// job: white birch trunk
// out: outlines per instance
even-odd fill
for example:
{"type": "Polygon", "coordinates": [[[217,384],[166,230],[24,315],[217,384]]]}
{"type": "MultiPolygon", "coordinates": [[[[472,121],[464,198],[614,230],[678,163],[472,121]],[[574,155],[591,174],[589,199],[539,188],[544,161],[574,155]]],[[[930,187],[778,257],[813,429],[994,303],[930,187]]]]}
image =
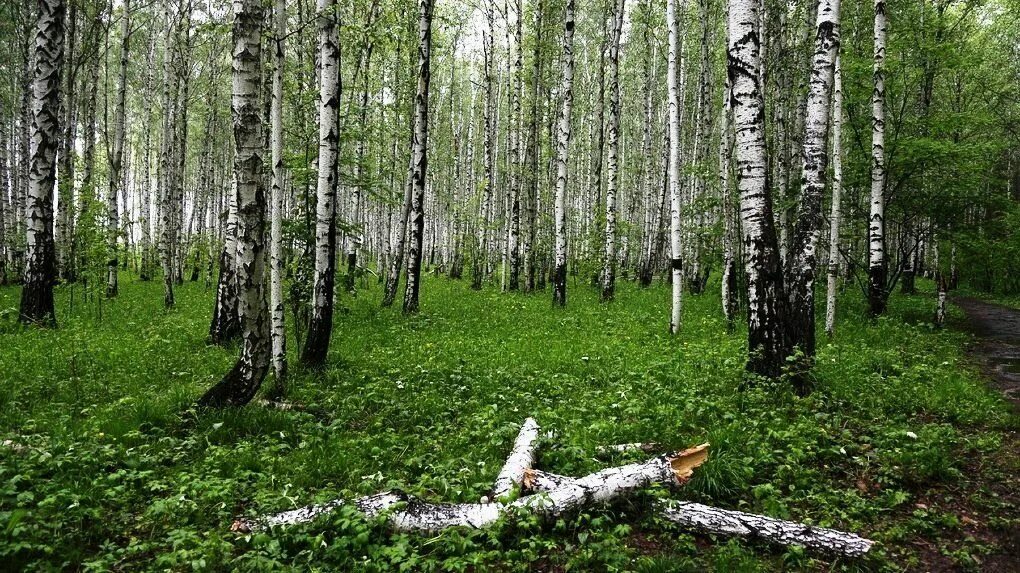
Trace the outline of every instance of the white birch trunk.
{"type": "Polygon", "coordinates": [[[884,314],[886,303],[886,281],[887,263],[885,255],[885,227],[884,223],[885,207],[884,193],[886,174],[884,141],[885,129],[885,72],[884,67],[886,48],[886,0],[874,0],[874,64],[873,68],[874,82],[872,101],[872,157],[871,192],[869,218],[869,304],[872,315],[884,314]]]}
{"type": "MultiPolygon", "coordinates": [[[[143,150],[142,183],[138,190],[140,197],[140,207],[139,224],[141,233],[140,248],[141,254],[140,279],[144,281],[151,280],[153,262],[152,264],[151,207],[152,200],[151,179],[151,129],[143,129],[143,150]]],[[[152,83],[155,43],[155,34],[151,35],[146,57],[145,84],[143,97],[148,101],[152,99],[152,83]]],[[[147,126],[152,124],[153,115],[151,106],[146,106],[145,121],[147,126]]]]}
{"type": "Polygon", "coordinates": [[[785,298],[770,192],[766,184],[767,161],[766,155],[763,93],[761,86],[760,36],[757,0],[730,0],[728,15],[728,70],[731,81],[730,92],[735,134],[734,154],[741,213],[748,297],[748,345],[749,351],[748,372],[776,378],[781,374],[788,352],[782,322],[782,312],[785,298]]]}
{"type": "Polygon", "coordinates": [[[411,184],[413,196],[410,215],[411,233],[410,249],[408,255],[407,276],[403,309],[404,313],[413,313],[419,311],[419,295],[424,244],[425,199],[426,187],[428,134],[429,95],[431,72],[431,51],[433,0],[418,0],[419,24],[418,31],[419,43],[418,47],[417,84],[414,106],[414,127],[411,157],[412,165],[411,184]]]}
{"type": "Polygon", "coordinates": [[[284,54],[287,18],[285,0],[274,0],[273,75],[271,113],[271,146],[272,180],[270,210],[270,311],[274,384],[273,391],[277,398],[283,396],[287,371],[285,315],[283,292],[284,259],[282,249],[283,190],[284,182],[283,147],[283,86],[284,54]]]}
{"type": "Polygon", "coordinates": [[[815,319],[814,288],[817,246],[823,227],[822,207],[827,173],[829,126],[835,64],[840,45],[840,0],[821,0],[818,5],[814,52],[809,92],[805,105],[800,206],[792,243],[788,258],[787,291],[790,301],[788,330],[793,345],[799,346],[807,358],[811,359],[815,353],[815,319]]]}
{"type": "Polygon", "coordinates": [[[834,78],[832,112],[832,156],[833,166],[832,193],[830,217],[830,233],[829,256],[827,272],[827,285],[825,331],[829,338],[833,337],[836,308],[836,299],[838,286],[839,254],[842,182],[843,178],[842,169],[842,123],[843,119],[842,106],[842,87],[840,58],[837,53],[834,70],[834,78]]]}
{"type": "MultiPolygon", "coordinates": [[[[124,0],[121,33],[121,51],[119,65],[119,79],[114,120],[114,139],[110,165],[109,185],[107,200],[107,243],[108,255],[106,295],[109,299],[118,295],[118,263],[117,244],[120,231],[119,225],[118,200],[123,177],[123,163],[126,116],[127,73],[130,39],[130,0],[124,0]]],[[[127,204],[123,206],[127,211],[127,204]]]]}
{"type": "Polygon", "coordinates": [[[325,363],[332,332],[336,254],[336,208],[338,132],[337,117],[339,102],[339,66],[340,50],[337,34],[336,0],[318,0],[317,15],[319,22],[318,36],[320,69],[319,112],[319,149],[316,193],[317,197],[315,235],[315,274],[312,298],[312,316],[301,361],[310,366],[317,366],[325,363]]]}
{"type": "Polygon", "coordinates": [[[64,21],[66,8],[64,0],[40,0],[37,5],[31,90],[30,124],[31,128],[28,153],[26,223],[26,265],[20,303],[19,322],[56,327],[53,289],[56,279],[56,260],[53,230],[53,199],[57,148],[60,134],[59,119],[59,95],[64,42],[64,21]]]}
{"type": "Polygon", "coordinates": [[[242,345],[240,358],[222,380],[202,397],[199,405],[216,407],[245,405],[253,398],[269,369],[271,360],[270,322],[265,287],[266,201],[263,154],[265,141],[263,136],[261,107],[262,33],[264,14],[261,0],[234,0],[232,98],[232,111],[235,143],[234,172],[238,218],[237,245],[238,311],[242,332],[242,345]]]}
{"type": "Polygon", "coordinates": [[[681,245],[682,236],[681,221],[680,158],[680,93],[677,72],[680,45],[682,41],[679,35],[677,0],[667,0],[668,52],[667,64],[668,120],[669,138],[668,171],[668,181],[670,204],[671,300],[670,333],[674,335],[679,333],[681,326],[682,284],[681,245]]]}
{"type": "Polygon", "coordinates": [[[604,251],[602,279],[602,302],[614,299],[617,258],[616,238],[617,232],[617,196],[619,184],[620,130],[620,83],[619,56],[625,6],[625,0],[614,0],[615,7],[612,18],[611,38],[609,49],[610,81],[610,116],[608,130],[608,155],[607,159],[608,177],[606,196],[605,247],[604,251]]]}
{"type": "Polygon", "coordinates": [[[560,86],[562,101],[557,131],[556,176],[554,205],[555,237],[553,284],[553,300],[555,306],[566,306],[567,248],[567,212],[566,203],[569,151],[569,144],[571,136],[571,120],[573,101],[575,0],[566,0],[564,32],[562,47],[562,78],[560,86]]]}
{"type": "Polygon", "coordinates": [[[514,0],[516,18],[513,27],[513,85],[511,93],[511,108],[510,123],[511,135],[510,158],[510,209],[507,242],[507,247],[509,262],[509,272],[508,289],[512,291],[520,290],[521,257],[520,248],[520,204],[523,182],[523,165],[521,151],[522,132],[521,103],[523,96],[523,41],[522,22],[524,15],[522,0],[514,0]]]}

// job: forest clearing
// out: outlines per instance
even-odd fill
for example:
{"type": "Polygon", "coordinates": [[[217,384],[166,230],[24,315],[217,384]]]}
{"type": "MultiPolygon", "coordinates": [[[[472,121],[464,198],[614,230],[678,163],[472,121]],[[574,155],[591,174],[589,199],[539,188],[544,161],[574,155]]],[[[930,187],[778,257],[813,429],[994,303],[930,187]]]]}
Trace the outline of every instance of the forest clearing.
{"type": "MultiPolygon", "coordinates": [[[[8,326],[2,335],[3,427],[26,451],[3,451],[4,559],[31,569],[54,567],[105,569],[429,569],[731,571],[814,569],[832,559],[824,554],[725,539],[710,540],[659,520],[650,509],[651,498],[664,496],[856,532],[880,543],[866,560],[837,561],[837,568],[1009,571],[1016,562],[1017,443],[1015,415],[960,351],[968,335],[930,328],[931,284],[913,297],[893,297],[889,316],[872,327],[860,296],[848,300],[846,329],[819,350],[816,391],[804,399],[788,391],[738,390],[745,347],[741,335],[726,335],[717,297],[690,297],[687,339],[667,355],[670,338],[657,319],[668,289],[623,287],[620,305],[601,306],[593,289],[579,289],[578,302],[565,314],[550,313],[546,298],[473,291],[460,281],[427,279],[422,299],[430,310],[407,320],[397,309],[380,309],[381,288],[374,285],[342,303],[335,328],[347,334],[333,345],[325,372],[294,375],[291,402],[307,406],[303,413],[259,406],[199,414],[194,398],[223,375],[237,352],[204,343],[213,295],[197,283],[181,287],[178,311],[148,311],[161,286],[130,279],[115,303],[105,303],[101,320],[95,308],[57,303],[67,323],[53,332],[8,326]],[[485,530],[451,529],[438,536],[397,533],[344,509],[310,524],[247,535],[230,532],[232,521],[343,497],[354,498],[394,488],[435,501],[475,502],[489,491],[523,420],[532,415],[557,436],[540,450],[541,468],[576,476],[649,456],[640,452],[594,460],[598,446],[656,440],[667,451],[709,441],[711,456],[680,491],[650,490],[607,507],[587,509],[545,525],[528,519],[485,530]]],[[[16,289],[0,289],[0,308],[14,306],[16,289]]],[[[950,321],[964,320],[954,308],[950,321]]]]}
{"type": "Polygon", "coordinates": [[[1018,571],[1020,565],[1020,10],[1015,0],[181,0],[35,0],[0,3],[0,571],[1018,571]]]}

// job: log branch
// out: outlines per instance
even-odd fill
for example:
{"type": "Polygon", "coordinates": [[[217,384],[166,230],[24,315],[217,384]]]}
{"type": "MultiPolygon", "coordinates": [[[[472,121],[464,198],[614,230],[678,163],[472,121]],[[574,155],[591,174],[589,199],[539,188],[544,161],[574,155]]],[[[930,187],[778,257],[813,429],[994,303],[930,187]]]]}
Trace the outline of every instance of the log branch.
{"type": "Polygon", "coordinates": [[[534,463],[540,428],[538,424],[534,418],[529,417],[524,421],[510,454],[496,478],[490,499],[483,496],[482,501],[484,503],[491,499],[497,499],[510,493],[515,486],[519,487],[524,479],[525,473],[534,463]]]}
{"type": "Polygon", "coordinates": [[[721,509],[696,503],[671,501],[659,503],[659,513],[668,521],[703,532],[759,539],[782,545],[800,545],[806,548],[854,557],[866,554],[875,542],[850,533],[736,511],[721,509]]]}
{"type": "MultiPolygon", "coordinates": [[[[875,542],[850,533],[736,511],[722,509],[691,502],[663,501],[658,504],[658,513],[664,519],[699,532],[757,539],[786,546],[797,545],[810,549],[853,557],[858,557],[867,553],[875,542]]],[[[576,484],[577,478],[536,470],[530,470],[523,485],[525,491],[536,494],[566,487],[576,484]]]]}

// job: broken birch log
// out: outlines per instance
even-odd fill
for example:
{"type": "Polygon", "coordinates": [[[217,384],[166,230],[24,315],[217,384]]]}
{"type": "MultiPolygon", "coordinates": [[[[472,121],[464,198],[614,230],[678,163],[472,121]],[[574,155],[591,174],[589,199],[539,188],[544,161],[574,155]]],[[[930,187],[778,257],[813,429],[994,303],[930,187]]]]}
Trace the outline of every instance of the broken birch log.
{"type": "MultiPolygon", "coordinates": [[[[854,557],[867,553],[875,542],[850,533],[736,511],[721,509],[696,503],[672,501],[659,503],[659,513],[665,520],[705,533],[755,538],[782,545],[799,545],[809,548],[854,557]]],[[[538,493],[568,487],[577,482],[577,478],[536,470],[529,470],[524,483],[524,491],[538,493]]]]}
{"type": "MultiPolygon", "coordinates": [[[[521,498],[511,503],[437,504],[422,501],[398,492],[388,492],[361,498],[350,503],[369,518],[385,514],[391,527],[403,531],[432,532],[455,526],[479,528],[490,525],[506,514],[529,511],[543,517],[554,517],[588,504],[605,502],[635,490],[657,483],[680,486],[689,479],[694,469],[706,461],[708,444],[704,444],[673,455],[663,455],[644,462],[606,469],[575,480],[543,493],[521,498]]],[[[231,530],[245,532],[309,522],[349,502],[342,500],[336,500],[323,504],[318,504],[259,518],[235,520],[231,530]]]]}
{"type": "Polygon", "coordinates": [[[659,445],[653,442],[648,443],[628,443],[604,446],[600,446],[596,448],[596,455],[604,456],[621,453],[635,452],[652,453],[656,451],[661,451],[659,445]]]}
{"type": "Polygon", "coordinates": [[[798,545],[831,553],[855,557],[863,555],[870,550],[874,542],[854,534],[840,531],[731,510],[726,510],[691,502],[672,501],[659,503],[659,514],[671,522],[703,532],[760,539],[785,546],[798,545]]]}
{"type": "Polygon", "coordinates": [[[482,503],[487,503],[491,499],[498,499],[510,493],[515,486],[520,486],[524,477],[526,470],[530,469],[534,463],[540,427],[534,418],[528,417],[524,422],[515,441],[511,452],[499,473],[495,481],[491,497],[482,497],[482,503]]]}

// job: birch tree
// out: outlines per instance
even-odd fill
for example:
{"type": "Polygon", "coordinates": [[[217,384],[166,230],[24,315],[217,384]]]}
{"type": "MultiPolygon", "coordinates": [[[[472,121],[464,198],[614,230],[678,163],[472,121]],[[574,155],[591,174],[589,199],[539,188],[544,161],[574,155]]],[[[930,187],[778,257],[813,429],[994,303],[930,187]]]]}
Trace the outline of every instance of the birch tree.
{"type": "Polygon", "coordinates": [[[667,62],[668,122],[669,137],[668,148],[668,183],[670,202],[671,297],[670,333],[675,335],[679,333],[681,324],[682,286],[682,248],[680,171],[680,91],[678,77],[678,56],[680,45],[677,0],[667,0],[668,51],[667,62]]]}
{"type": "Polygon", "coordinates": [[[523,0],[513,0],[516,18],[513,24],[513,63],[511,97],[511,114],[510,123],[511,135],[510,158],[510,183],[509,220],[507,242],[509,269],[508,290],[515,291],[520,289],[521,255],[520,224],[521,214],[521,197],[523,182],[523,166],[521,157],[522,123],[521,115],[523,91],[523,0]]]}
{"type": "Polygon", "coordinates": [[[885,153],[885,66],[886,44],[886,0],[874,0],[874,31],[872,117],[872,155],[871,190],[869,220],[869,250],[868,295],[870,312],[874,317],[884,313],[887,299],[886,284],[887,276],[887,262],[885,254],[885,184],[886,176],[885,153]]]}
{"type": "Polygon", "coordinates": [[[125,0],[123,6],[118,86],[116,101],[113,149],[110,152],[110,167],[109,186],[107,198],[107,225],[108,255],[106,295],[109,299],[118,295],[118,237],[120,233],[119,222],[118,199],[123,178],[123,163],[126,115],[127,74],[130,40],[131,13],[130,0],[125,0]]]}
{"type": "Polygon", "coordinates": [[[336,0],[318,0],[320,83],[319,110],[319,154],[316,196],[315,253],[315,274],[312,298],[312,315],[302,355],[302,362],[309,366],[319,366],[325,362],[332,332],[336,257],[336,208],[338,132],[337,119],[339,99],[339,63],[340,51],[337,34],[336,0]]]}
{"type": "Polygon", "coordinates": [[[834,329],[839,263],[839,256],[842,183],[843,179],[842,160],[842,133],[843,115],[842,111],[843,101],[841,65],[838,53],[834,65],[834,78],[832,102],[832,155],[833,169],[830,214],[830,229],[827,274],[825,331],[828,337],[833,337],[834,329]]]}
{"type": "Polygon", "coordinates": [[[620,176],[619,172],[620,138],[620,82],[619,55],[625,5],[625,0],[615,0],[614,5],[609,52],[610,80],[610,116],[608,130],[608,155],[607,159],[608,177],[606,196],[605,246],[603,259],[602,290],[601,297],[602,301],[613,300],[615,293],[615,280],[617,260],[616,246],[617,224],[617,196],[620,176]]]}
{"type": "Polygon", "coordinates": [[[806,104],[805,127],[802,156],[801,199],[787,272],[788,282],[786,286],[789,299],[788,330],[791,345],[799,347],[809,360],[815,355],[815,320],[814,285],[817,247],[823,224],[822,207],[827,173],[830,108],[835,65],[840,45],[840,0],[820,0],[817,12],[817,28],[809,92],[806,104]]]}
{"type": "Polygon", "coordinates": [[[271,145],[272,179],[270,211],[270,303],[272,350],[272,361],[274,376],[273,394],[279,397],[284,393],[287,368],[285,318],[283,291],[284,260],[282,248],[282,229],[284,189],[283,138],[283,94],[284,52],[287,23],[286,0],[275,0],[273,12],[274,21],[272,98],[271,107],[271,145]]]}
{"type": "Polygon", "coordinates": [[[765,141],[764,106],[761,78],[759,8],[757,0],[729,0],[727,55],[727,67],[730,80],[730,100],[733,111],[734,133],[734,156],[740,204],[748,303],[747,315],[749,356],[747,367],[748,373],[774,378],[780,376],[789,352],[783,326],[785,295],[770,190],[767,184],[767,165],[765,141]]]}
{"type": "Polygon", "coordinates": [[[28,162],[26,221],[26,264],[18,319],[21,323],[56,327],[53,287],[57,279],[55,244],[53,233],[53,197],[55,182],[56,153],[60,133],[59,118],[59,96],[64,40],[64,21],[66,9],[64,0],[38,0],[37,5],[31,86],[30,129],[28,162]]]}
{"type": "Polygon", "coordinates": [[[484,189],[480,209],[480,221],[477,232],[477,240],[472,272],[472,289],[480,289],[487,273],[489,261],[489,250],[490,226],[492,219],[492,206],[495,181],[496,126],[495,121],[496,108],[494,78],[495,37],[493,7],[487,2],[485,7],[487,23],[487,27],[483,34],[485,100],[483,110],[484,136],[484,189]]]}
{"type": "Polygon", "coordinates": [[[558,123],[557,134],[556,177],[554,207],[555,241],[553,279],[553,304],[562,307],[566,305],[567,295],[567,207],[566,203],[569,151],[569,146],[571,135],[571,118],[573,102],[574,50],[575,0],[566,0],[563,38],[562,45],[562,77],[560,86],[562,102],[558,123]]]}
{"type": "Polygon", "coordinates": [[[261,0],[234,0],[233,42],[232,109],[235,152],[233,169],[236,183],[236,198],[238,214],[238,248],[239,314],[242,325],[242,341],[241,356],[230,371],[200,399],[199,404],[208,407],[243,406],[253,398],[269,369],[271,356],[268,308],[265,289],[265,230],[266,196],[263,154],[264,139],[262,130],[261,103],[262,32],[264,13],[261,0]]]}
{"type": "Polygon", "coordinates": [[[423,248],[425,194],[427,163],[429,94],[431,75],[430,64],[432,30],[433,0],[418,0],[419,24],[419,38],[417,76],[417,86],[414,105],[414,128],[412,150],[412,160],[413,170],[412,177],[413,197],[411,223],[411,236],[403,310],[406,314],[418,312],[423,248]]]}

